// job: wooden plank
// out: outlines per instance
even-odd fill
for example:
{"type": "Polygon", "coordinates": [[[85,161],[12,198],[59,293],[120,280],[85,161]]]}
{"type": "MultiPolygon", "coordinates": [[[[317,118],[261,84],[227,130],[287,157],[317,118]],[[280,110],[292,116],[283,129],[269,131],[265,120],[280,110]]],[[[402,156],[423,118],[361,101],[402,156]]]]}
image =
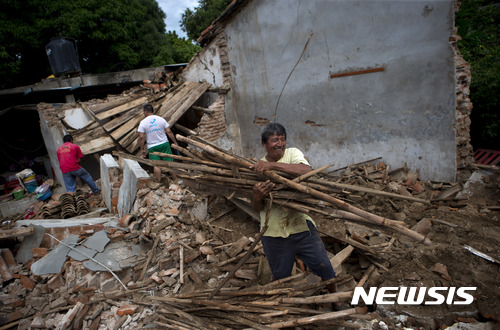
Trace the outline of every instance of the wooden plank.
{"type": "Polygon", "coordinates": [[[111,109],[117,107],[121,105],[129,102],[132,101],[132,97],[128,97],[122,98],[124,97],[119,97],[113,100],[101,103],[86,106],[95,114],[97,114],[111,109]]]}
{"type": "Polygon", "coordinates": [[[330,260],[331,263],[337,275],[341,274],[342,270],[341,265],[350,255],[353,251],[354,247],[350,245],[349,245],[333,257],[330,260]]]}
{"type": "Polygon", "coordinates": [[[168,94],[167,97],[163,101],[161,106],[159,110],[157,111],[157,115],[164,117],[168,110],[174,105],[178,102],[183,99],[183,98],[189,91],[192,85],[196,83],[192,82],[185,82],[174,92],[176,93],[168,94]]]}
{"type": "Polygon", "coordinates": [[[111,133],[111,135],[115,140],[119,140],[131,130],[136,128],[140,122],[144,117],[143,114],[138,114],[132,118],[127,122],[123,125],[111,133]]]}
{"type": "Polygon", "coordinates": [[[127,151],[133,154],[138,150],[140,146],[139,145],[139,141],[140,140],[136,139],[126,148],[127,150],[127,151]]]}
{"type": "Polygon", "coordinates": [[[208,113],[213,113],[215,110],[207,108],[194,105],[190,107],[194,110],[196,110],[208,113]]]}
{"type": "Polygon", "coordinates": [[[132,130],[128,133],[118,141],[121,146],[126,149],[134,140],[138,138],[138,133],[136,130],[132,130]]]}
{"type": "Polygon", "coordinates": [[[157,114],[164,118],[169,118],[175,111],[187,96],[188,96],[192,89],[196,87],[197,83],[193,82],[186,82],[186,85],[173,97],[163,104],[157,114]]]}
{"type": "Polygon", "coordinates": [[[143,113],[142,107],[138,106],[137,107],[118,117],[114,119],[103,125],[103,128],[108,132],[110,132],[114,130],[125,123],[126,122],[137,115],[143,113]]]}
{"type": "Polygon", "coordinates": [[[115,145],[112,139],[108,136],[105,136],[89,141],[80,145],[83,154],[86,155],[94,153],[108,149],[114,147],[115,145]]]}
{"type": "Polygon", "coordinates": [[[116,115],[120,114],[126,111],[139,106],[146,104],[149,100],[145,97],[141,97],[141,98],[126,103],[119,106],[98,114],[96,114],[97,119],[102,120],[110,117],[116,115]]]}
{"type": "Polygon", "coordinates": [[[198,87],[198,83],[194,82],[189,82],[189,84],[184,87],[182,91],[180,91],[178,97],[170,99],[169,105],[167,111],[162,113],[161,116],[166,119],[166,118],[170,118],[175,111],[177,111],[186,98],[190,95],[192,91],[198,87]]]}
{"type": "Polygon", "coordinates": [[[172,127],[182,116],[205,92],[211,85],[208,83],[201,83],[197,88],[191,91],[188,98],[184,100],[184,101],[172,115],[170,118],[166,117],[165,118],[172,127]]]}
{"type": "Polygon", "coordinates": [[[0,239],[13,238],[28,236],[32,235],[34,233],[34,229],[33,225],[28,227],[23,227],[10,229],[0,230],[0,239]]]}

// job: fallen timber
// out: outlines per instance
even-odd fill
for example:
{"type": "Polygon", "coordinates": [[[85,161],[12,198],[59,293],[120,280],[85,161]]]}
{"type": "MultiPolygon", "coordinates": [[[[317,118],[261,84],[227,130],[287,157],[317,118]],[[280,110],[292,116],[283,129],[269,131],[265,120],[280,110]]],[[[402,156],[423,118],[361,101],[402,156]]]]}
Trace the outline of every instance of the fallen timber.
{"type": "MultiPolygon", "coordinates": [[[[394,221],[365,211],[351,205],[332,196],[314,189],[287,179],[271,171],[264,171],[264,175],[276,182],[284,184],[298,191],[309,194],[314,197],[332,204],[339,208],[357,215],[379,225],[388,227],[402,234],[427,245],[428,245],[432,242],[428,238],[421,234],[411,230],[394,221]]],[[[205,151],[211,155],[218,158],[227,163],[237,165],[250,170],[252,166],[251,162],[240,157],[236,157],[211,146],[198,140],[191,139],[177,134],[177,140],[197,147],[205,151]]]]}
{"type": "MultiPolygon", "coordinates": [[[[177,140],[201,149],[215,161],[208,161],[198,158],[190,151],[191,157],[174,156],[173,158],[195,164],[146,159],[117,152],[113,152],[115,155],[136,160],[149,165],[164,168],[174,172],[184,179],[195,179],[207,185],[220,186],[229,186],[233,193],[240,197],[251,198],[252,186],[263,178],[251,170],[253,163],[245,158],[231,154],[195,136],[191,138],[177,135],[177,140]],[[238,166],[237,171],[239,177],[235,177],[235,171],[233,166],[238,166]],[[208,176],[204,174],[193,174],[193,172],[207,173],[215,176],[208,176]]],[[[296,192],[312,197],[316,200],[316,204],[328,204],[323,206],[333,205],[343,212],[336,211],[329,213],[324,211],[319,213],[348,221],[363,222],[374,224],[401,234],[428,245],[432,242],[425,236],[406,227],[400,222],[382,217],[363,210],[329,194],[333,192],[338,192],[340,188],[347,188],[337,184],[336,188],[328,184],[320,184],[323,180],[315,180],[311,183],[311,179],[305,175],[306,181],[298,182],[301,178],[295,178],[296,181],[288,179],[283,175],[270,171],[265,171],[263,174],[274,182],[279,183],[292,189],[296,192]]],[[[301,208],[297,203],[303,203],[304,197],[298,199],[288,196],[287,200],[295,200],[296,204],[283,205],[308,213],[318,210],[309,206],[301,208]]],[[[372,189],[363,189],[365,193],[373,193],[372,189]]],[[[400,195],[386,193],[385,196],[390,197],[387,195],[404,197],[400,195]]],[[[279,199],[278,190],[275,196],[279,199]]],[[[279,186],[274,189],[281,189],[283,187],[279,186]]],[[[416,199],[420,202],[426,200],[416,199]]],[[[312,171],[317,174],[317,169],[312,171]]]]}

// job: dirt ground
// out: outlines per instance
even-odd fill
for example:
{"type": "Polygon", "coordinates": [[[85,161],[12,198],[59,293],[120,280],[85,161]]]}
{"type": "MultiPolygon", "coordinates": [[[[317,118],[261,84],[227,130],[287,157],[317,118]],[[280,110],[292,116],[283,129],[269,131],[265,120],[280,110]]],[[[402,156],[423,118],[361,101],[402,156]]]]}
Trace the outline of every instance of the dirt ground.
{"type": "MultiPolygon", "coordinates": [[[[410,228],[423,219],[428,219],[432,225],[427,236],[433,243],[425,245],[375,227],[370,228],[352,225],[344,221],[327,219],[321,216],[314,217],[320,231],[324,233],[324,243],[330,253],[338,253],[346,244],[328,235],[356,237],[361,241],[365,240],[370,245],[391,242],[391,237],[398,237],[386,252],[370,259],[380,265],[372,275],[365,288],[374,286],[409,287],[477,287],[476,291],[469,291],[474,297],[474,302],[469,305],[418,305],[414,306],[392,305],[367,306],[372,316],[384,322],[390,328],[443,329],[459,322],[469,323],[474,328],[480,324],[486,324],[500,327],[500,264],[489,261],[468,251],[464,246],[469,246],[495,259],[500,261],[500,213],[498,209],[500,202],[500,175],[494,174],[467,186],[468,195],[465,199],[427,204],[402,200],[390,200],[385,197],[365,195],[355,201],[351,201],[353,205],[390,219],[403,219],[410,228]],[[364,234],[363,240],[358,238],[364,234]]],[[[258,223],[241,210],[237,209],[213,223],[235,231],[227,234],[233,241],[241,235],[252,236],[258,231],[258,223]]],[[[344,270],[358,281],[369,265],[363,252],[356,249],[343,265],[344,270]]],[[[220,209],[232,207],[230,202],[219,202],[210,205],[211,212],[216,214],[220,209]]]]}

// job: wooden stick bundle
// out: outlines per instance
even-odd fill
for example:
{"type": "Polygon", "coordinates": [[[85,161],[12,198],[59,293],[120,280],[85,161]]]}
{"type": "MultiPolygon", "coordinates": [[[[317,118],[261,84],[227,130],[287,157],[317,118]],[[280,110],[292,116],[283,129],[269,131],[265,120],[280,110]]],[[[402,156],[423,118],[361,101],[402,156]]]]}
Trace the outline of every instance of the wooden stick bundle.
{"type": "MultiPolygon", "coordinates": [[[[380,226],[387,227],[409,237],[425,244],[429,245],[431,241],[423,235],[417,232],[413,231],[394,221],[365,211],[351,205],[339,199],[325,193],[285,178],[271,171],[265,171],[263,174],[275,182],[284,184],[289,187],[298,191],[302,192],[329,203],[340,209],[353,213],[380,226]]],[[[247,169],[251,169],[253,164],[251,162],[240,157],[235,157],[216,148],[210,145],[199,142],[199,138],[195,140],[177,134],[177,140],[197,147],[205,151],[214,157],[218,158],[224,163],[231,163],[247,169]]]]}

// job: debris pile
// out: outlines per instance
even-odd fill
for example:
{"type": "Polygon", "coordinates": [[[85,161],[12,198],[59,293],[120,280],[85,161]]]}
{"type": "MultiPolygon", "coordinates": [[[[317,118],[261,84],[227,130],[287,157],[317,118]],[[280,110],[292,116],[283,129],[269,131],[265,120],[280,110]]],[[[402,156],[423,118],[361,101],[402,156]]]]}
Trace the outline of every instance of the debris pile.
{"type": "MultiPolygon", "coordinates": [[[[326,282],[309,273],[298,259],[291,278],[273,282],[260,240],[258,217],[247,205],[252,184],[266,179],[240,166],[230,165],[200,147],[186,146],[175,162],[137,160],[169,171],[168,184],[149,181],[139,187],[131,212],[109,223],[65,229],[70,235],[56,240],[54,231],[42,233],[43,242],[34,243],[33,227],[23,235],[19,227],[9,237],[25,236],[20,245],[2,253],[2,281],[0,315],[3,324],[25,328],[87,328],[134,329],[144,327],[199,328],[338,327],[354,328],[393,327],[419,327],[431,329],[449,326],[456,322],[491,322],[500,320],[498,312],[498,245],[500,241],[497,225],[500,218],[493,203],[497,202],[500,182],[497,174],[479,177],[493,198],[477,203],[472,196],[460,196],[462,185],[419,180],[417,174],[405,168],[391,170],[379,159],[328,172],[326,167],[306,178],[292,179],[270,178],[279,180],[271,202],[294,207],[313,214],[338,277],[326,282]],[[335,302],[350,302],[354,288],[361,287],[433,287],[477,287],[474,304],[466,306],[438,306],[358,305],[335,311],[335,302]],[[392,221],[382,224],[366,222],[357,209],[392,221]],[[322,199],[323,193],[352,206],[347,212],[322,199]],[[427,245],[407,234],[409,230],[429,240],[427,245]],[[339,291],[331,295],[325,287],[335,281],[339,291]],[[309,191],[293,191],[294,184],[305,185],[309,191]],[[27,248],[32,254],[28,259],[20,257],[27,248]],[[52,250],[46,239],[56,242],[52,250]],[[309,195],[311,189],[322,193],[309,195]]],[[[61,202],[48,201],[42,211],[61,209],[61,202]]],[[[213,148],[215,147],[192,136],[189,140],[213,148]]],[[[230,155],[239,162],[248,160],[230,155]]]]}

